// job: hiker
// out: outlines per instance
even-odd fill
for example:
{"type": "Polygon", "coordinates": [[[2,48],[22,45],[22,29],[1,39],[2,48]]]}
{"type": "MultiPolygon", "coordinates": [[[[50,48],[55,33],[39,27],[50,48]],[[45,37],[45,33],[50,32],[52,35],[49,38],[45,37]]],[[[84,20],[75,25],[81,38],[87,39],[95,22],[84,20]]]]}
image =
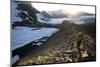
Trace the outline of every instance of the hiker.
{"type": "Polygon", "coordinates": [[[80,47],[83,40],[83,33],[81,32],[79,32],[76,37],[77,47],[79,55],[79,59],[81,60],[82,58],[81,51],[80,47]]]}

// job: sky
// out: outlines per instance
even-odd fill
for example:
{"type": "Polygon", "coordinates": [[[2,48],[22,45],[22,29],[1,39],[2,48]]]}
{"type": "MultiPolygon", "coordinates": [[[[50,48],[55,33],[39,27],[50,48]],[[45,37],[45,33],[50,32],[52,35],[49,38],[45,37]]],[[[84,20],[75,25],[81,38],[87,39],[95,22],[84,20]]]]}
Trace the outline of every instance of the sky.
{"type": "Polygon", "coordinates": [[[40,11],[45,11],[43,10],[47,11],[60,10],[64,10],[65,11],[73,14],[79,12],[84,12],[95,13],[95,7],[90,6],[86,6],[72,5],[68,5],[58,4],[54,4],[40,3],[32,3],[32,7],[33,6],[40,11]]]}
{"type": "MultiPolygon", "coordinates": [[[[75,5],[77,6],[73,5],[65,5],[57,4],[53,4],[39,3],[32,3],[32,7],[33,6],[40,11],[44,11],[45,10],[46,11],[59,10],[61,9],[72,14],[74,14],[78,12],[84,12],[95,13],[95,7],[89,6],[83,6],[75,5]]],[[[78,1],[74,0],[16,0],[19,1],[31,1],[44,2],[49,2],[62,3],[68,3],[72,4],[70,3],[75,4],[81,4],[92,5],[90,4],[93,3],[88,0],[82,0],[84,1],[76,0],[78,1]],[[88,2],[87,3],[87,1],[88,1],[88,2]]]]}

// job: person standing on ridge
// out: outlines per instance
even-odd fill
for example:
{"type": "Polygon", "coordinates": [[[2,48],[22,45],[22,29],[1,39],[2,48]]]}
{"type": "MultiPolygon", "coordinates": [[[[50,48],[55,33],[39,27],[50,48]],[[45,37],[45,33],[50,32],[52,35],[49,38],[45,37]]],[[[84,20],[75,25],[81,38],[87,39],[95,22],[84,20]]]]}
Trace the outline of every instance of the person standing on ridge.
{"type": "Polygon", "coordinates": [[[82,60],[81,50],[80,47],[83,40],[83,34],[84,33],[80,32],[76,35],[76,39],[77,47],[79,55],[79,59],[82,60]]]}

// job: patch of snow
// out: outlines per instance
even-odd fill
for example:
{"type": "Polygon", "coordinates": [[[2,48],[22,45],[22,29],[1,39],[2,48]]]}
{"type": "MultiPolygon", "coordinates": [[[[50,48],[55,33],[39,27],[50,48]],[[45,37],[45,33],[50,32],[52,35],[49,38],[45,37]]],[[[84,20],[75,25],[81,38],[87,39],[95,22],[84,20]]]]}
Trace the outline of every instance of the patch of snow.
{"type": "Polygon", "coordinates": [[[40,41],[45,41],[49,38],[45,38],[40,41]]]}
{"type": "Polygon", "coordinates": [[[19,55],[14,56],[11,60],[12,65],[13,64],[17,62],[19,59],[19,55]]]}
{"type": "Polygon", "coordinates": [[[33,41],[36,42],[42,41],[45,42],[48,38],[49,37],[43,37],[43,38],[33,41]]]}
{"type": "Polygon", "coordinates": [[[30,18],[31,20],[35,20],[26,11],[21,11],[24,12],[28,16],[26,19],[26,20],[30,18]],[[28,18],[28,17],[30,17],[28,18]]]}
{"type": "Polygon", "coordinates": [[[44,43],[41,42],[38,42],[37,45],[39,46],[44,43]]]}
{"type": "Polygon", "coordinates": [[[40,13],[36,13],[37,19],[39,22],[45,23],[47,21],[44,21],[40,18],[44,18],[42,14],[40,13]]]}
{"type": "Polygon", "coordinates": [[[12,29],[12,50],[16,49],[17,48],[21,47],[33,41],[40,39],[44,37],[49,37],[54,33],[58,31],[58,29],[54,28],[42,28],[35,30],[31,30],[35,28],[23,27],[17,27],[14,29],[12,29]]]}
{"type": "Polygon", "coordinates": [[[37,39],[39,40],[35,40],[34,42],[39,42],[41,40],[37,39]]]}

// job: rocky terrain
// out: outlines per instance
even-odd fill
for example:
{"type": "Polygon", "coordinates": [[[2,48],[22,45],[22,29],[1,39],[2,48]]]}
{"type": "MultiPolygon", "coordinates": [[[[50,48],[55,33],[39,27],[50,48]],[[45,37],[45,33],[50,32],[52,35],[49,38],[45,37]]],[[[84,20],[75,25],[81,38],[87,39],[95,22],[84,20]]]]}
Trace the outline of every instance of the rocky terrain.
{"type": "Polygon", "coordinates": [[[92,37],[88,34],[80,29],[80,27],[73,25],[75,24],[68,23],[67,21],[63,21],[67,23],[63,23],[57,27],[61,30],[60,31],[56,33],[51,37],[47,40],[47,42],[43,44],[43,45],[36,48],[29,52],[14,65],[31,65],[46,64],[61,63],[71,63],[76,62],[74,63],[78,62],[93,61],[97,60],[96,59],[96,43],[95,38],[92,37]],[[79,58],[80,53],[79,55],[78,51],[77,46],[76,36],[80,30],[83,34],[84,38],[83,42],[82,42],[80,47],[81,51],[80,50],[81,54],[82,59],[79,58]]]}

